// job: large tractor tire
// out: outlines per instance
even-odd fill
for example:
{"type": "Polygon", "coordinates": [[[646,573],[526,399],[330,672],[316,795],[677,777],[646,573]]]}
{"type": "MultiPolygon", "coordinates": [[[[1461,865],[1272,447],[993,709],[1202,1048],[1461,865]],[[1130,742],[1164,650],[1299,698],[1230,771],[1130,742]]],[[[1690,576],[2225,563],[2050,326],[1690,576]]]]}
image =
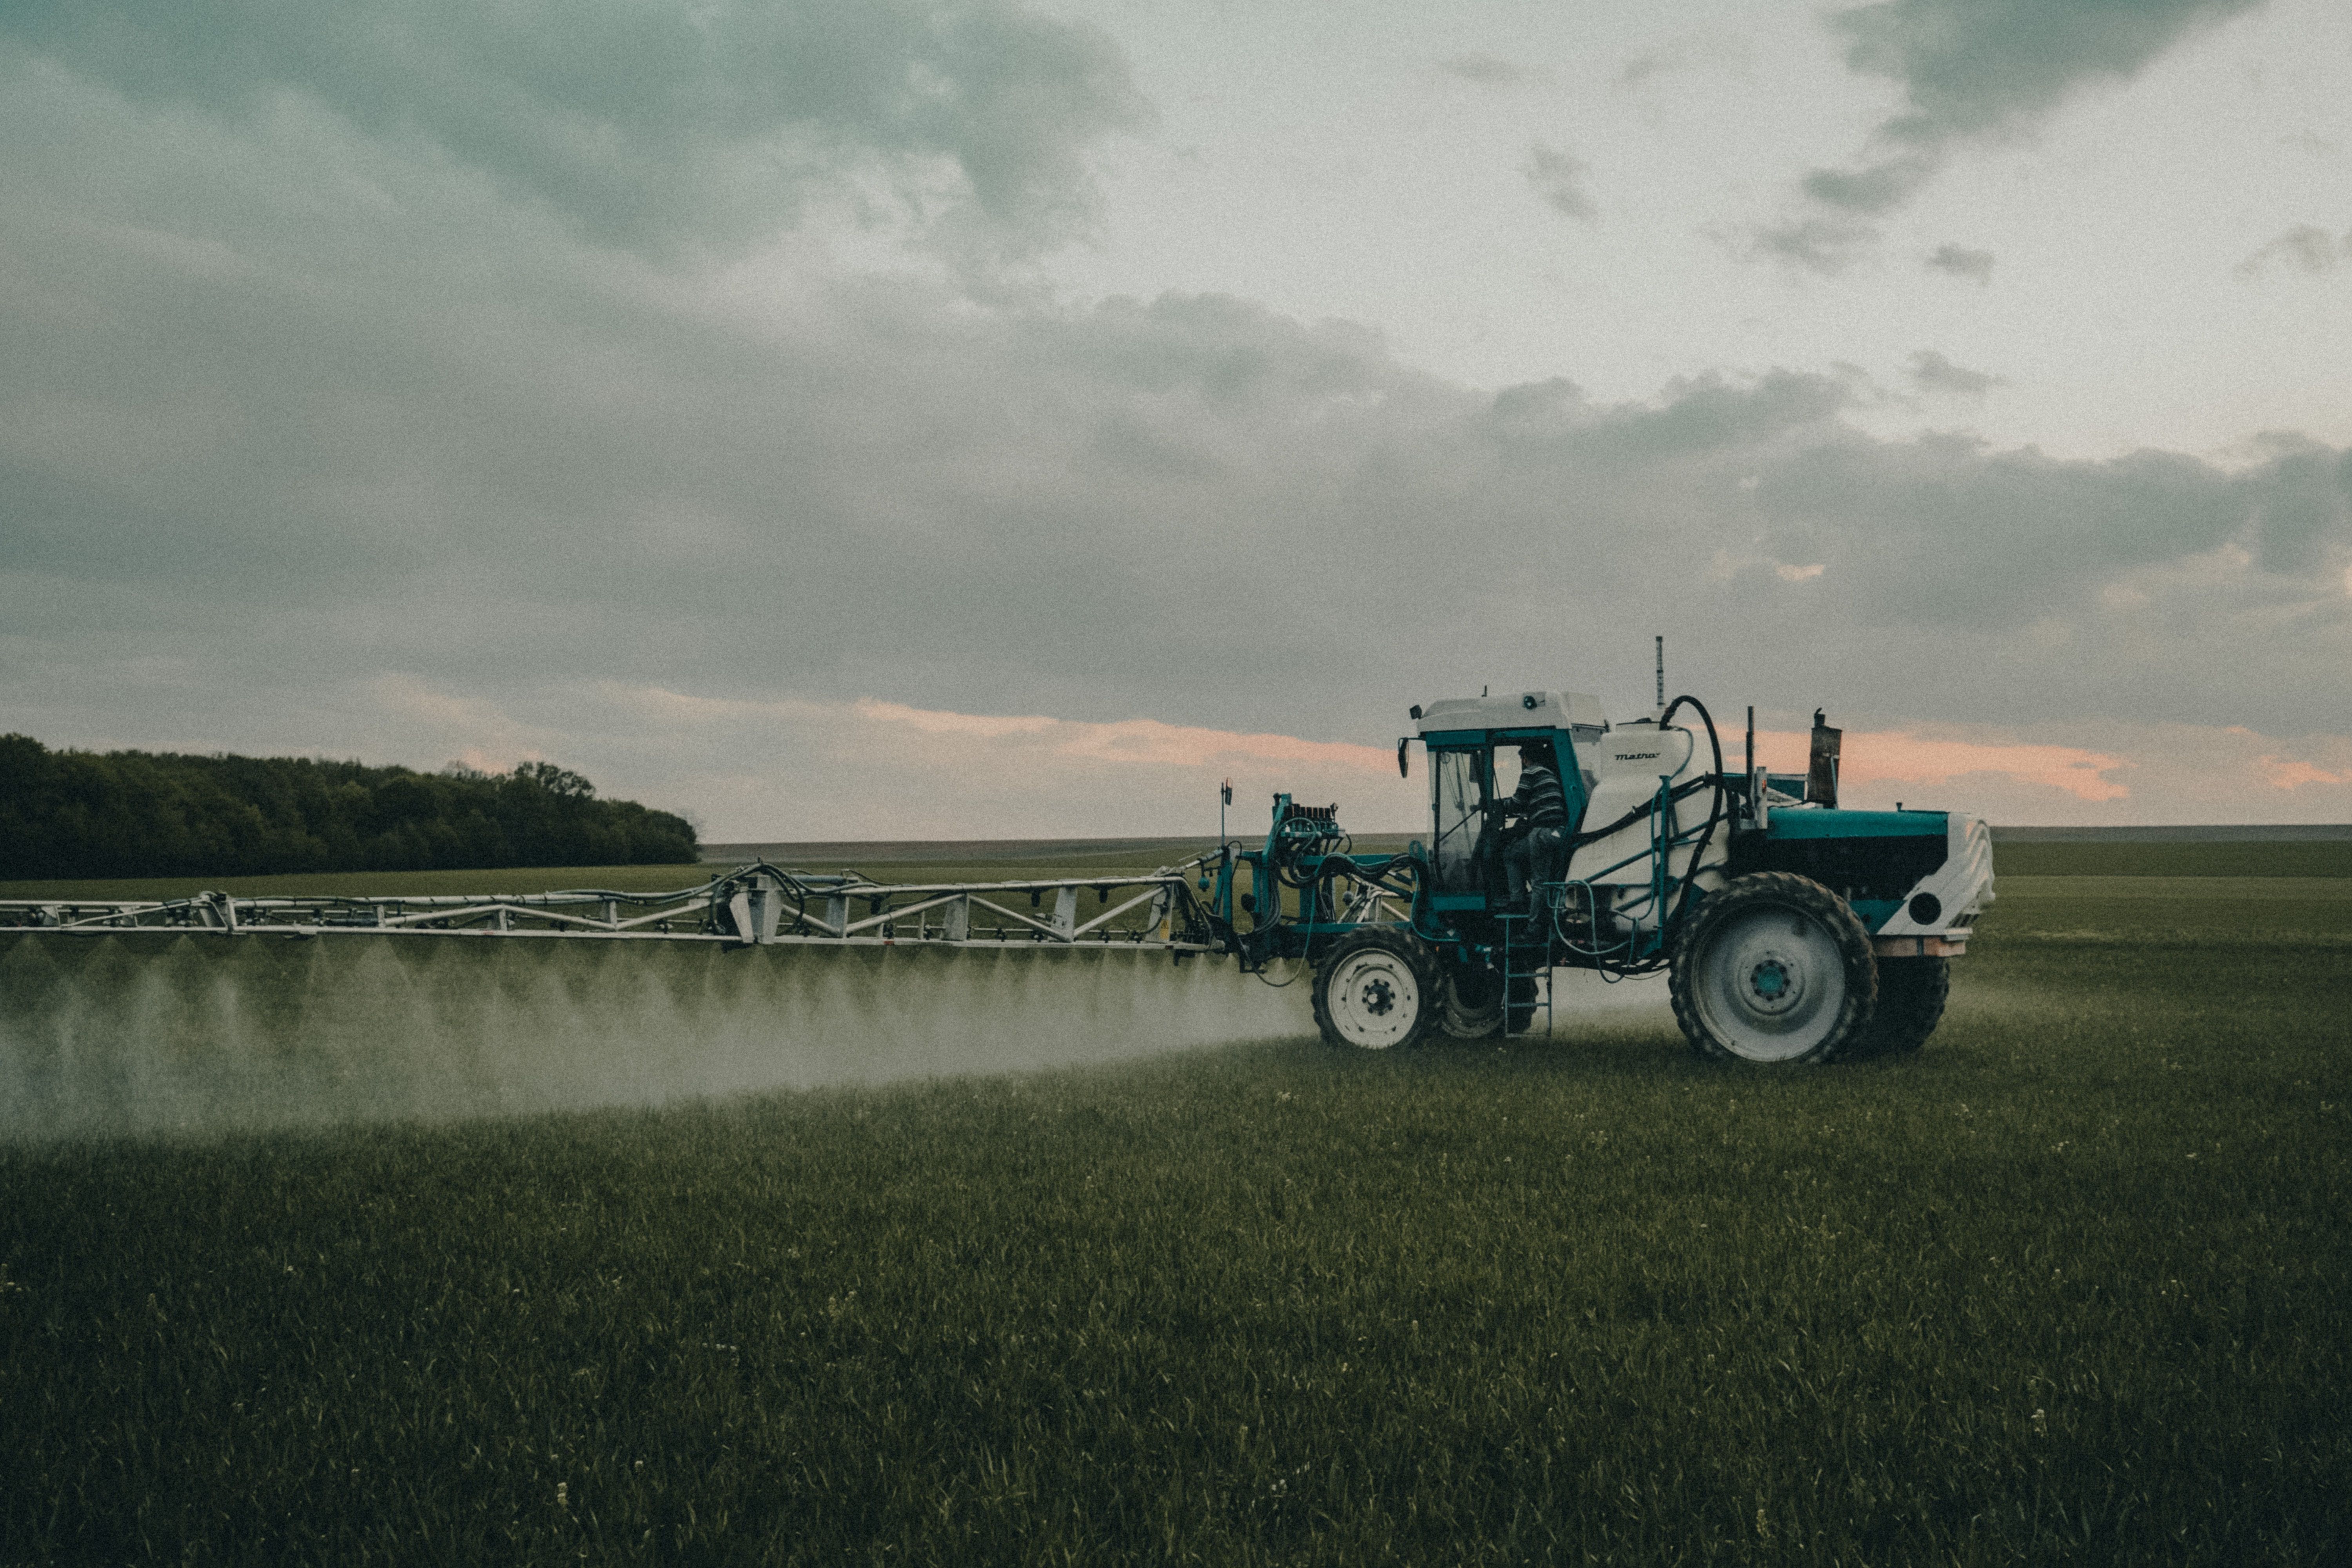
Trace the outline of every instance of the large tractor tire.
{"type": "Polygon", "coordinates": [[[1439,1027],[1445,1036],[1461,1039],[1478,1039],[1528,1032],[1541,1001],[1539,983],[1533,975],[1515,975],[1507,984],[1499,972],[1455,967],[1447,969],[1441,982],[1442,1012],[1439,1027]]]}
{"type": "Polygon", "coordinates": [[[1708,897],[1676,932],[1670,964],[1670,993],[1677,1022],[1695,1050],[1705,1058],[1777,1064],[1823,1063],[1857,1051],[1867,1036],[1877,1000],[1877,970],[1869,933],[1843,900],[1819,883],[1793,873],[1766,872],[1738,878],[1708,897]]]}
{"type": "Polygon", "coordinates": [[[1502,1032],[1505,1023],[1504,988],[1501,974],[1492,970],[1455,966],[1448,968],[1443,981],[1443,1005],[1441,1026],[1445,1035],[1459,1039],[1488,1038],[1502,1032]]]}
{"type": "Polygon", "coordinates": [[[1860,1055],[1900,1054],[1917,1051],[1936,1030],[1945,1009],[1949,989],[1949,961],[1940,957],[1882,959],[1877,964],[1878,997],[1873,1018],[1860,1048],[1860,1055]]]}
{"type": "Polygon", "coordinates": [[[1438,1026],[1444,1011],[1438,966],[1425,944],[1407,931],[1392,927],[1373,927],[1354,931],[1335,943],[1315,973],[1312,992],[1314,1016],[1327,1043],[1351,1049],[1384,1050],[1407,1048],[1421,1042],[1438,1026]]]}

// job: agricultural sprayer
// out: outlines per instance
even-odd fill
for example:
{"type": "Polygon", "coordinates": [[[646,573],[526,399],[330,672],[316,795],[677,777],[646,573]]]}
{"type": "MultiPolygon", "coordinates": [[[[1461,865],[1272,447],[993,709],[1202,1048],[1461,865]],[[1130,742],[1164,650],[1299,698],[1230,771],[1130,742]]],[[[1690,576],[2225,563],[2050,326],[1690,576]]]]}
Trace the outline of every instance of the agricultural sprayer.
{"type": "Polygon", "coordinates": [[[1166,951],[1173,962],[1230,960],[1252,973],[1310,977],[1314,1015],[1328,1041],[1356,1048],[1403,1048],[1435,1032],[1472,1038],[1551,1025],[1553,973],[1580,968],[1617,979],[1665,971],[1680,1027],[1701,1054],[1764,1062],[1809,1062],[1919,1047],[1940,1020],[1949,973],[1993,887],[1990,836],[1981,821],[1954,813],[1843,810],[1837,804],[1840,732],[1816,719],[1806,773],[1775,774],[1755,765],[1752,718],[1743,771],[1727,773],[1713,718],[1689,696],[1614,725],[1593,697],[1537,689],[1413,707],[1416,733],[1397,742],[1401,772],[1418,740],[1431,784],[1431,836],[1392,854],[1357,853],[1334,808],[1276,795],[1268,834],[1147,872],[913,885],[751,863],[664,895],[605,890],[423,897],[247,897],[215,892],[161,901],[0,901],[0,923],[87,934],[158,928],[255,938],[376,937],[684,943],[1117,947],[1166,951]]]}

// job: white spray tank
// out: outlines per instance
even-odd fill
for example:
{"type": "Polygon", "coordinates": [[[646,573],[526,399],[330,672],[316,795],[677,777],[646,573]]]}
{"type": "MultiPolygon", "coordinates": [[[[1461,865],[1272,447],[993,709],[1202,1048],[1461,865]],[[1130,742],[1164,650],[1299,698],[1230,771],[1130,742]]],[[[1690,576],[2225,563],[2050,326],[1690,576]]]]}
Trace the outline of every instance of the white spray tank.
{"type": "MultiPolygon", "coordinates": [[[[1648,907],[1655,872],[1651,848],[1663,826],[1667,837],[1701,827],[1717,801],[1717,791],[1701,786],[1671,804],[1672,823],[1662,825],[1652,807],[1664,788],[1668,794],[1703,777],[1714,769],[1714,756],[1703,731],[1680,722],[1660,724],[1661,710],[1609,728],[1595,741],[1580,745],[1580,762],[1596,776],[1579,833],[1591,833],[1622,822],[1606,837],[1576,848],[1567,871],[1568,879],[1615,890],[1609,907],[1654,927],[1660,914],[1648,907]]],[[[1693,858],[1701,852],[1696,833],[1669,855],[1668,885],[1693,879],[1700,890],[1710,891],[1723,885],[1732,826],[1727,820],[1708,838],[1695,873],[1693,858]]]]}

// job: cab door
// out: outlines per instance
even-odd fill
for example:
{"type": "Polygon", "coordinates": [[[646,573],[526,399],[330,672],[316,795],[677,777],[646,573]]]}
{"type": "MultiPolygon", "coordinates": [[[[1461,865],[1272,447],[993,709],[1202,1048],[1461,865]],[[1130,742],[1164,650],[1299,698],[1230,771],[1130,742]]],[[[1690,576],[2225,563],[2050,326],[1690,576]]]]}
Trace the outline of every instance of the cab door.
{"type": "Polygon", "coordinates": [[[1449,894],[1484,893],[1475,858],[1491,796],[1490,753],[1486,748],[1432,749],[1428,754],[1433,778],[1435,820],[1432,852],[1437,891],[1449,894]]]}

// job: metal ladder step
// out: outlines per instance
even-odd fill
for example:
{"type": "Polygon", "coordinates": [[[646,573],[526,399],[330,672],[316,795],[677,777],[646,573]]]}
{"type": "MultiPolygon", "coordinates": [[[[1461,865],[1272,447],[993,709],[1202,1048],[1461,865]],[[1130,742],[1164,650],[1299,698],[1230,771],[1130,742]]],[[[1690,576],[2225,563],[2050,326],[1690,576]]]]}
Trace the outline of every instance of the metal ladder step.
{"type": "Polygon", "coordinates": [[[1550,966],[1541,961],[1548,956],[1548,946],[1514,941],[1515,927],[1539,918],[1527,915],[1505,915],[1500,918],[1505,931],[1502,951],[1503,1001],[1506,1036],[1533,1033],[1534,1015],[1539,1010],[1545,1018],[1544,1036],[1551,1037],[1555,1025],[1550,966]],[[1534,983],[1535,998],[1525,1004],[1526,1024],[1517,1030],[1512,1029],[1513,1016],[1521,1005],[1515,1002],[1515,981],[1524,977],[1534,983]],[[1538,967],[1524,970],[1514,966],[1514,953],[1522,958],[1535,957],[1538,967]]]}

